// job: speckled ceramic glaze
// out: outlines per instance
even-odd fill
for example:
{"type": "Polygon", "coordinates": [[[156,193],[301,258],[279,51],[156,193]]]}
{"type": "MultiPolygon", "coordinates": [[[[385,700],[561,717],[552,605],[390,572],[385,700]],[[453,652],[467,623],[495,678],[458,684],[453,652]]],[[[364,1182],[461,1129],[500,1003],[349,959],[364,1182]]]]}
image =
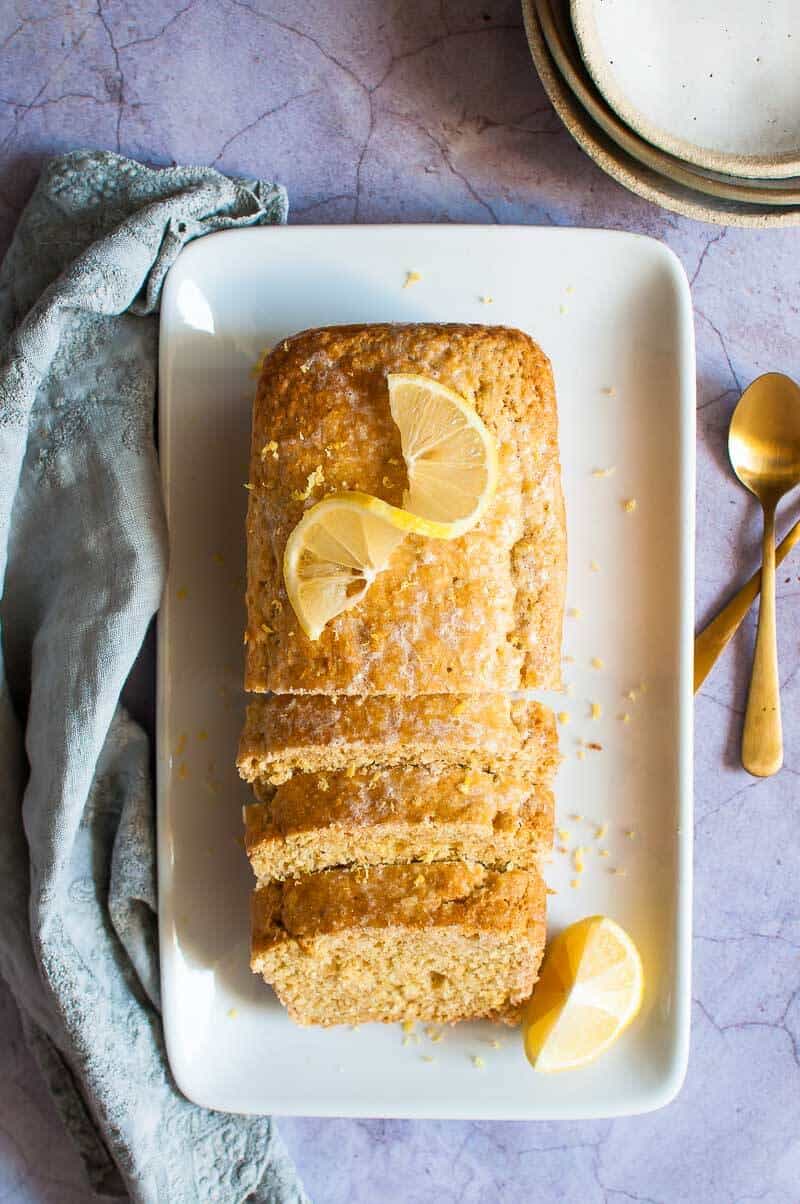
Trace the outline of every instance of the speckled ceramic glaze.
{"type": "Polygon", "coordinates": [[[565,81],[549,51],[533,0],[522,0],[525,26],[533,60],[543,85],[555,109],[578,144],[613,178],[637,194],[675,212],[700,220],[720,224],[757,228],[800,225],[800,209],[767,207],[707,196],[663,175],[639,162],[612,141],[589,116],[565,81]]]}
{"type": "Polygon", "coordinates": [[[571,0],[572,18],[583,58],[599,90],[626,124],[656,146],[691,163],[719,171],[750,176],[778,177],[796,175],[800,169],[800,28],[796,0],[773,0],[761,4],[746,0],[722,3],[717,0],[638,0],[571,0]]]}
{"type": "Polygon", "coordinates": [[[567,0],[533,0],[548,49],[561,75],[590,117],[611,140],[637,162],[692,190],[714,198],[762,206],[785,207],[800,205],[800,181],[795,177],[772,180],[749,180],[698,167],[663,151],[645,140],[621,120],[607,104],[589,76],[580,55],[569,15],[567,0]]]}

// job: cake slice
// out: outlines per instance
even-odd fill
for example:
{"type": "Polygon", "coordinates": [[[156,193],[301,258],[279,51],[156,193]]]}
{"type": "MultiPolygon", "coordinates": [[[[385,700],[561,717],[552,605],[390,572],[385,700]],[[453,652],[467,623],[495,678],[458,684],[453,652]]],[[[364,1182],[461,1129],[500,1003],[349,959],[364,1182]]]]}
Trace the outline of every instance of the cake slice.
{"type": "Polygon", "coordinates": [[[559,761],[554,714],[542,704],[524,699],[512,700],[501,694],[458,696],[443,694],[404,699],[381,695],[358,699],[322,695],[258,697],[249,703],[237,761],[240,774],[247,782],[264,779],[277,785],[296,772],[318,772],[415,765],[470,765],[487,770],[506,769],[515,764],[521,770],[535,775],[544,787],[550,783],[559,761]]]}
{"type": "Polygon", "coordinates": [[[560,648],[566,572],[566,540],[557,437],[557,413],[551,365],[539,347],[523,332],[502,327],[421,324],[343,326],[304,332],[279,344],[264,362],[254,401],[247,527],[248,572],[245,688],[251,692],[350,694],[470,693],[560,686],[560,648]],[[305,636],[289,603],[281,566],[288,537],[307,509],[331,491],[360,490],[401,506],[407,480],[399,433],[390,414],[387,375],[394,372],[419,373],[451,387],[475,409],[498,443],[498,484],[488,511],[469,533],[451,541],[408,536],[358,604],[333,618],[316,641],[305,636]]]}
{"type": "Polygon", "coordinates": [[[246,850],[257,878],[265,881],[297,876],[337,866],[370,866],[393,863],[468,860],[496,868],[531,868],[552,845],[554,808],[551,791],[537,787],[525,776],[509,769],[495,774],[480,769],[413,767],[320,774],[297,774],[277,788],[257,783],[256,794],[264,800],[244,808],[246,850]]]}
{"type": "Polygon", "coordinates": [[[271,985],[295,1022],[305,1025],[354,1024],[371,1021],[390,1022],[413,1019],[447,1023],[480,1017],[507,1018],[531,994],[542,955],[545,936],[546,888],[536,871],[516,870],[497,872],[463,862],[383,866],[369,870],[333,869],[257,889],[253,896],[251,967],[271,985]]]}

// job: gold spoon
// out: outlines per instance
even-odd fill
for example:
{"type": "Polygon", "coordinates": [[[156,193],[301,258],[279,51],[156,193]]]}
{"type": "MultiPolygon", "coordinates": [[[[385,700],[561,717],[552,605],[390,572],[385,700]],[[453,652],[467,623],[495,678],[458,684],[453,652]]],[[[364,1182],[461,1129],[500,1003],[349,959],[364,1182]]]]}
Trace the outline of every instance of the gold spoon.
{"type": "MultiPolygon", "coordinates": [[[[694,648],[694,693],[698,692],[719,657],[739,627],[761,589],[761,570],[758,569],[716,616],[696,637],[694,648]]],[[[800,539],[800,519],[792,527],[778,546],[775,557],[777,568],[800,539]]]]}
{"type": "Polygon", "coordinates": [[[730,426],[728,447],[730,460],[737,477],[761,502],[764,518],[761,581],[761,597],[755,653],[742,740],[742,764],[753,776],[770,776],[781,768],[783,757],[775,613],[775,520],[777,505],[785,493],[800,483],[800,389],[787,375],[768,373],[756,379],[744,392],[734,412],[730,426]]]}

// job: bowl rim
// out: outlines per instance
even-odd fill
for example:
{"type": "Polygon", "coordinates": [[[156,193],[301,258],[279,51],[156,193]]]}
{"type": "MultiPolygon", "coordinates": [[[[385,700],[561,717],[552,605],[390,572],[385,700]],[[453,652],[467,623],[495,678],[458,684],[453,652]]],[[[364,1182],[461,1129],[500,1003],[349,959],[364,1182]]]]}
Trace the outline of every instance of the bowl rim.
{"type": "Polygon", "coordinates": [[[800,175],[800,145],[790,151],[765,155],[750,155],[720,150],[685,139],[650,120],[629,98],[621,88],[604,52],[597,23],[594,0],[567,0],[572,25],[581,57],[592,80],[612,111],[643,139],[665,152],[694,166],[734,176],[777,179],[800,175]]]}
{"type": "MultiPolygon", "coordinates": [[[[559,12],[553,0],[534,0],[543,35],[554,64],[587,113],[606,135],[635,160],[659,174],[702,194],[737,202],[775,207],[800,204],[800,181],[793,177],[786,180],[774,180],[771,187],[767,184],[722,174],[717,178],[666,152],[642,138],[638,132],[625,125],[614,111],[608,107],[604,96],[597,91],[575,45],[575,54],[571,53],[567,32],[559,18],[559,12]]],[[[566,24],[572,27],[567,16],[566,24]]]]}
{"type": "Polygon", "coordinates": [[[759,229],[800,226],[800,209],[791,207],[784,209],[720,200],[697,193],[644,167],[623,152],[589,119],[558,71],[546,45],[533,0],[522,0],[524,27],[534,65],[546,93],[563,123],[576,142],[604,172],[628,190],[660,207],[693,219],[715,224],[759,229]]]}

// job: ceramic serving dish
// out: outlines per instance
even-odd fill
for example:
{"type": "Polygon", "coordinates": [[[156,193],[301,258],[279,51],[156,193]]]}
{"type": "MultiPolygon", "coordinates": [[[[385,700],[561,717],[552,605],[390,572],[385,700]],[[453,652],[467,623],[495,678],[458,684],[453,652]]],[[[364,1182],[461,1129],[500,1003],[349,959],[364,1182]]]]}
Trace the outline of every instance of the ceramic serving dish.
{"type": "Polygon", "coordinates": [[[282,1114],[526,1119],[610,1116],[645,1111],[669,1102],[682,1083],[688,1052],[691,938],[693,557],[695,406],[693,326],[687,279],[675,256],[660,242],[619,232],[523,227],[418,226],[274,227],[216,234],[189,245],[169,274],[162,299],[160,357],[160,448],[171,548],[169,579],[158,627],[158,793],[159,911],[164,1029],[171,1067],[179,1087],[192,1101],[223,1111],[282,1114]],[[244,524],[254,363],[264,348],[303,328],[340,322],[445,321],[510,324],[531,333],[551,356],[556,379],[569,541],[568,607],[564,647],[572,696],[541,695],[572,718],[561,730],[564,759],[556,785],[558,820],[588,852],[578,891],[571,856],[556,851],[547,871],[551,933],[587,914],[606,913],[630,930],[645,960],[646,994],[641,1016],[601,1061],[569,1074],[535,1075],[523,1055],[521,1032],[478,1023],[453,1026],[434,1045],[419,1027],[419,1042],[407,1041],[398,1025],[321,1030],[297,1028],[248,964],[250,871],[242,846],[241,806],[252,797],[233,766],[243,716],[244,524]],[[402,287],[410,270],[421,276],[413,287],[402,287]],[[613,465],[614,474],[598,478],[592,472],[613,465]],[[621,503],[632,496],[638,503],[632,514],[621,503]]]}
{"type": "Polygon", "coordinates": [[[692,166],[646,141],[617,117],[597,90],[587,73],[579,52],[570,21],[567,0],[534,0],[537,13],[548,49],[563,78],[588,114],[607,136],[636,161],[683,186],[712,197],[750,204],[779,207],[800,206],[800,181],[794,178],[775,180],[748,180],[692,166]]]}

